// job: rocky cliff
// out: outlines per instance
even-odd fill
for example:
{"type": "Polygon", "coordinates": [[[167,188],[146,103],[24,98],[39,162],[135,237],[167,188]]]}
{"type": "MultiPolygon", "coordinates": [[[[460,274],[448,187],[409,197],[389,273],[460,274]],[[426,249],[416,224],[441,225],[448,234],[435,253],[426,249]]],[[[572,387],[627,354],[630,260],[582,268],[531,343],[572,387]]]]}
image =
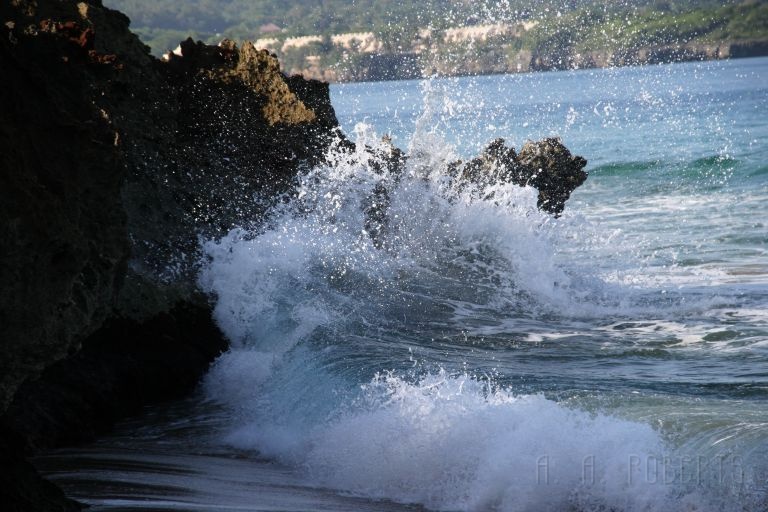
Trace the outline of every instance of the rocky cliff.
{"type": "Polygon", "coordinates": [[[157,60],[129,29],[129,19],[96,1],[54,0],[12,0],[0,3],[0,263],[0,413],[6,412],[0,428],[8,432],[0,448],[0,499],[14,510],[60,509],[70,505],[47,486],[36,486],[33,469],[17,456],[38,447],[83,440],[145,403],[170,398],[189,390],[212,358],[226,346],[212,322],[205,298],[193,292],[199,235],[213,236],[254,218],[277,192],[287,189],[298,171],[319,161],[334,135],[336,123],[326,84],[284,78],[274,57],[245,44],[241,49],[229,41],[214,47],[185,41],[182,54],[166,62],[157,60]],[[23,439],[8,442],[17,433],[23,439]]]}
{"type": "Polygon", "coordinates": [[[271,197],[290,183],[299,168],[321,159],[336,124],[325,84],[284,79],[275,58],[246,44],[241,51],[232,42],[212,47],[185,41],[182,55],[167,62],[157,61],[128,29],[128,18],[95,2],[14,0],[0,5],[0,163],[0,230],[4,243],[0,263],[0,311],[4,345],[0,362],[0,410],[6,407],[19,383],[72,351],[111,315],[147,318],[188,294],[198,234],[215,234],[250,219],[265,203],[254,199],[271,197]]]}

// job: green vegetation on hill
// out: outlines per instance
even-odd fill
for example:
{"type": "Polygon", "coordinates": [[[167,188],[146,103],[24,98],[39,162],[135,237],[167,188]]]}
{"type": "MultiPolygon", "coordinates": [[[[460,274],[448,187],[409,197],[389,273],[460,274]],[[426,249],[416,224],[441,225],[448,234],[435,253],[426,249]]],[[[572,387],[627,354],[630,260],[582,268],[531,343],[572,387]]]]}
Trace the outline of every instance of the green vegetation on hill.
{"type": "Polygon", "coordinates": [[[640,9],[633,13],[633,17],[625,17],[620,12],[610,16],[594,16],[595,22],[589,22],[590,16],[594,15],[594,9],[576,12],[573,16],[581,19],[572,20],[575,25],[585,27],[577,34],[575,47],[580,50],[599,48],[625,47],[629,48],[697,42],[714,42],[755,39],[768,37],[768,2],[747,2],[740,4],[731,4],[712,6],[679,12],[664,11],[653,8],[640,9]]]}
{"type": "Polygon", "coordinates": [[[473,10],[469,7],[470,3],[458,0],[422,0],[418,2],[404,2],[400,0],[295,0],[289,1],[263,0],[107,0],[106,4],[129,15],[134,29],[145,30],[194,31],[201,34],[258,37],[262,26],[272,23],[285,30],[286,35],[328,34],[376,29],[383,31],[451,22],[459,26],[472,21],[473,10]]]}
{"type": "MultiPolygon", "coordinates": [[[[516,0],[501,2],[494,0],[421,0],[417,3],[398,0],[117,0],[105,0],[106,5],[126,13],[132,19],[132,29],[145,36],[145,41],[158,54],[173,47],[165,42],[181,34],[195,34],[204,39],[214,39],[222,37],[254,39],[262,35],[261,28],[272,23],[284,30],[283,35],[328,34],[361,31],[373,31],[389,40],[423,27],[442,28],[493,22],[519,21],[557,15],[596,4],[595,0],[542,0],[535,2],[516,0]]],[[[717,2],[685,2],[672,2],[664,8],[668,10],[677,9],[679,5],[712,4],[717,2]]],[[[621,7],[622,3],[614,0],[598,4],[621,7]]],[[[642,4],[653,4],[642,0],[642,4]]]]}
{"type": "Polygon", "coordinates": [[[419,56],[419,66],[443,73],[503,72],[527,67],[525,60],[538,59],[550,67],[574,65],[574,55],[598,51],[630,52],[640,48],[692,44],[714,44],[737,41],[768,40],[768,0],[728,0],[721,2],[706,0],[546,0],[534,2],[519,0],[423,0],[417,3],[392,0],[104,0],[107,5],[125,12],[132,20],[132,27],[158,55],[176,47],[179,41],[189,36],[211,43],[226,37],[237,40],[273,37],[280,40],[297,35],[319,35],[323,40],[302,47],[276,51],[287,71],[313,75],[317,69],[333,70],[330,79],[358,79],[365,76],[358,68],[376,66],[375,58],[349,48],[342,48],[331,42],[330,35],[353,32],[373,32],[381,43],[381,54],[415,54],[427,47],[419,56]],[[441,39],[447,28],[496,23],[516,24],[523,22],[538,22],[531,30],[476,40],[447,43],[441,39]],[[418,36],[418,31],[425,28],[433,30],[427,41],[418,36]]]}

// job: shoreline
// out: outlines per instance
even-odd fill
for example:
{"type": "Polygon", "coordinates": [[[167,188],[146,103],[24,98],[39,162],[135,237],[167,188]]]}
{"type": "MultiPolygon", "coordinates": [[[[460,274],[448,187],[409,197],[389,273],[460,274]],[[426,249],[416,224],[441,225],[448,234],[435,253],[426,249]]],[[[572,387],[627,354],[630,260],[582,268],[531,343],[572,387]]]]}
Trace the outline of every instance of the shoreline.
{"type": "Polygon", "coordinates": [[[145,407],[139,415],[120,421],[110,433],[87,445],[48,451],[32,459],[33,465],[49,480],[63,489],[67,495],[84,503],[94,512],[116,510],[122,512],[189,509],[194,510],[314,510],[319,508],[341,512],[417,512],[427,510],[422,507],[353,495],[313,484],[301,471],[253,452],[248,452],[209,443],[213,428],[221,427],[222,418],[216,406],[202,402],[199,390],[180,400],[145,407]]]}
{"type": "Polygon", "coordinates": [[[431,80],[442,80],[507,76],[530,76],[554,73],[575,73],[605,70],[614,70],[638,68],[658,66],[671,66],[681,64],[709,63],[728,62],[755,59],[768,58],[768,52],[766,55],[721,59],[697,60],[692,60],[646,64],[600,67],[556,69],[552,69],[543,71],[509,72],[486,73],[480,74],[464,74],[450,75],[430,76],[418,78],[398,78],[385,80],[332,82],[328,84],[333,87],[343,87],[348,85],[369,84],[393,82],[403,82],[431,80]]]}
{"type": "MultiPolygon", "coordinates": [[[[610,49],[598,50],[575,55],[571,54],[560,57],[557,61],[550,56],[531,56],[525,65],[499,70],[454,71],[446,73],[438,70],[433,74],[414,68],[414,61],[419,55],[409,53],[373,55],[372,59],[387,59],[394,70],[380,69],[345,70],[342,66],[342,72],[364,77],[360,79],[334,79],[333,67],[318,69],[290,69],[290,75],[299,75],[308,80],[322,80],[332,84],[382,82],[408,80],[423,80],[431,77],[442,78],[449,78],[523,74],[588,69],[606,69],[670,64],[688,62],[707,62],[762,57],[768,56],[768,38],[707,44],[692,44],[677,46],[664,46],[644,47],[618,52],[610,49]],[[564,59],[566,65],[561,64],[564,59]]],[[[459,65],[452,69],[461,69],[459,65]]]]}

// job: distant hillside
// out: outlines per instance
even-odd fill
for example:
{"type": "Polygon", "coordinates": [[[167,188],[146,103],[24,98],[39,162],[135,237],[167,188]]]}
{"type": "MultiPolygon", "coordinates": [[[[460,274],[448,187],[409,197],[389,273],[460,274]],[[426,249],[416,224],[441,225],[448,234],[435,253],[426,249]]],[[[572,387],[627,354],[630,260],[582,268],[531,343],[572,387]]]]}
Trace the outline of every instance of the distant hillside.
{"type": "MultiPolygon", "coordinates": [[[[126,13],[132,19],[132,29],[139,32],[158,55],[175,47],[179,38],[194,34],[203,39],[222,37],[255,39],[264,35],[262,29],[273,25],[283,30],[282,34],[289,36],[372,31],[380,35],[396,37],[401,30],[409,31],[423,27],[438,29],[467,25],[521,21],[565,14],[592,5],[607,6],[608,9],[621,11],[627,9],[624,1],[597,2],[593,0],[539,0],[535,2],[516,0],[501,2],[494,0],[421,0],[417,2],[404,2],[399,0],[113,0],[105,0],[105,4],[126,13]]],[[[641,0],[629,4],[638,7],[654,6],[658,9],[671,12],[689,10],[693,7],[716,6],[721,2],[707,1],[684,1],[656,2],[641,0]]]]}
{"type": "Polygon", "coordinates": [[[255,40],[278,55],[286,72],[334,81],[411,77],[425,73],[454,74],[488,73],[629,64],[663,61],[730,57],[763,52],[763,42],[768,41],[768,0],[737,1],[624,1],[562,0],[520,1],[423,0],[419,3],[388,0],[184,0],[104,0],[106,4],[130,15],[133,28],[158,56],[176,47],[179,41],[189,36],[213,43],[225,37],[237,40],[255,40]]]}
{"type": "Polygon", "coordinates": [[[373,30],[387,30],[390,24],[393,28],[431,26],[438,28],[472,24],[510,15],[528,17],[545,14],[549,10],[569,11],[595,2],[587,0],[554,1],[550,0],[528,1],[508,0],[502,9],[497,0],[421,0],[417,2],[407,2],[400,0],[135,0],[108,0],[104,3],[129,15],[133,21],[133,27],[161,30],[194,31],[207,34],[219,33],[224,34],[230,31],[246,33],[251,37],[258,36],[260,27],[273,23],[283,28],[291,35],[324,34],[373,30]]]}

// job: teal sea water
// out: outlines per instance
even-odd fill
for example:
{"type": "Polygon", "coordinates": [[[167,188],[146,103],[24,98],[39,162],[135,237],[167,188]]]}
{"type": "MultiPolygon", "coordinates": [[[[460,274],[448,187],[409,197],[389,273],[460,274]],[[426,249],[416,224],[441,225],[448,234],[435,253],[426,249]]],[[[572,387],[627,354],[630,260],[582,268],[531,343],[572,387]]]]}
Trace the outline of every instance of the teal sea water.
{"type": "Polygon", "coordinates": [[[216,319],[234,345],[212,368],[198,396],[169,417],[151,418],[122,435],[67,457],[82,461],[119,448],[121,456],[144,469],[126,474],[126,462],[99,473],[48,461],[49,473],[99,509],[137,508],[248,510],[395,510],[402,504],[434,510],[562,511],[768,511],[768,58],[550,73],[338,85],[331,87],[333,103],[345,133],[358,143],[376,146],[385,133],[411,156],[400,180],[377,170],[363,153],[338,159],[303,176],[296,199],[273,209],[266,225],[254,231],[241,229],[205,243],[200,285],[216,299],[216,319]],[[518,149],[526,140],[558,135],[572,151],[588,159],[589,180],[573,194],[559,220],[537,211],[535,191],[508,185],[456,189],[443,177],[447,163],[477,154],[488,141],[501,136],[518,149]],[[365,232],[364,204],[381,184],[390,190],[388,241],[379,249],[365,232]],[[161,473],[166,490],[128,498],[115,482],[145,484],[161,473]],[[179,461],[182,449],[208,458],[179,461]],[[157,471],[160,459],[179,471],[157,471]],[[151,461],[146,448],[167,450],[151,461]]]}

